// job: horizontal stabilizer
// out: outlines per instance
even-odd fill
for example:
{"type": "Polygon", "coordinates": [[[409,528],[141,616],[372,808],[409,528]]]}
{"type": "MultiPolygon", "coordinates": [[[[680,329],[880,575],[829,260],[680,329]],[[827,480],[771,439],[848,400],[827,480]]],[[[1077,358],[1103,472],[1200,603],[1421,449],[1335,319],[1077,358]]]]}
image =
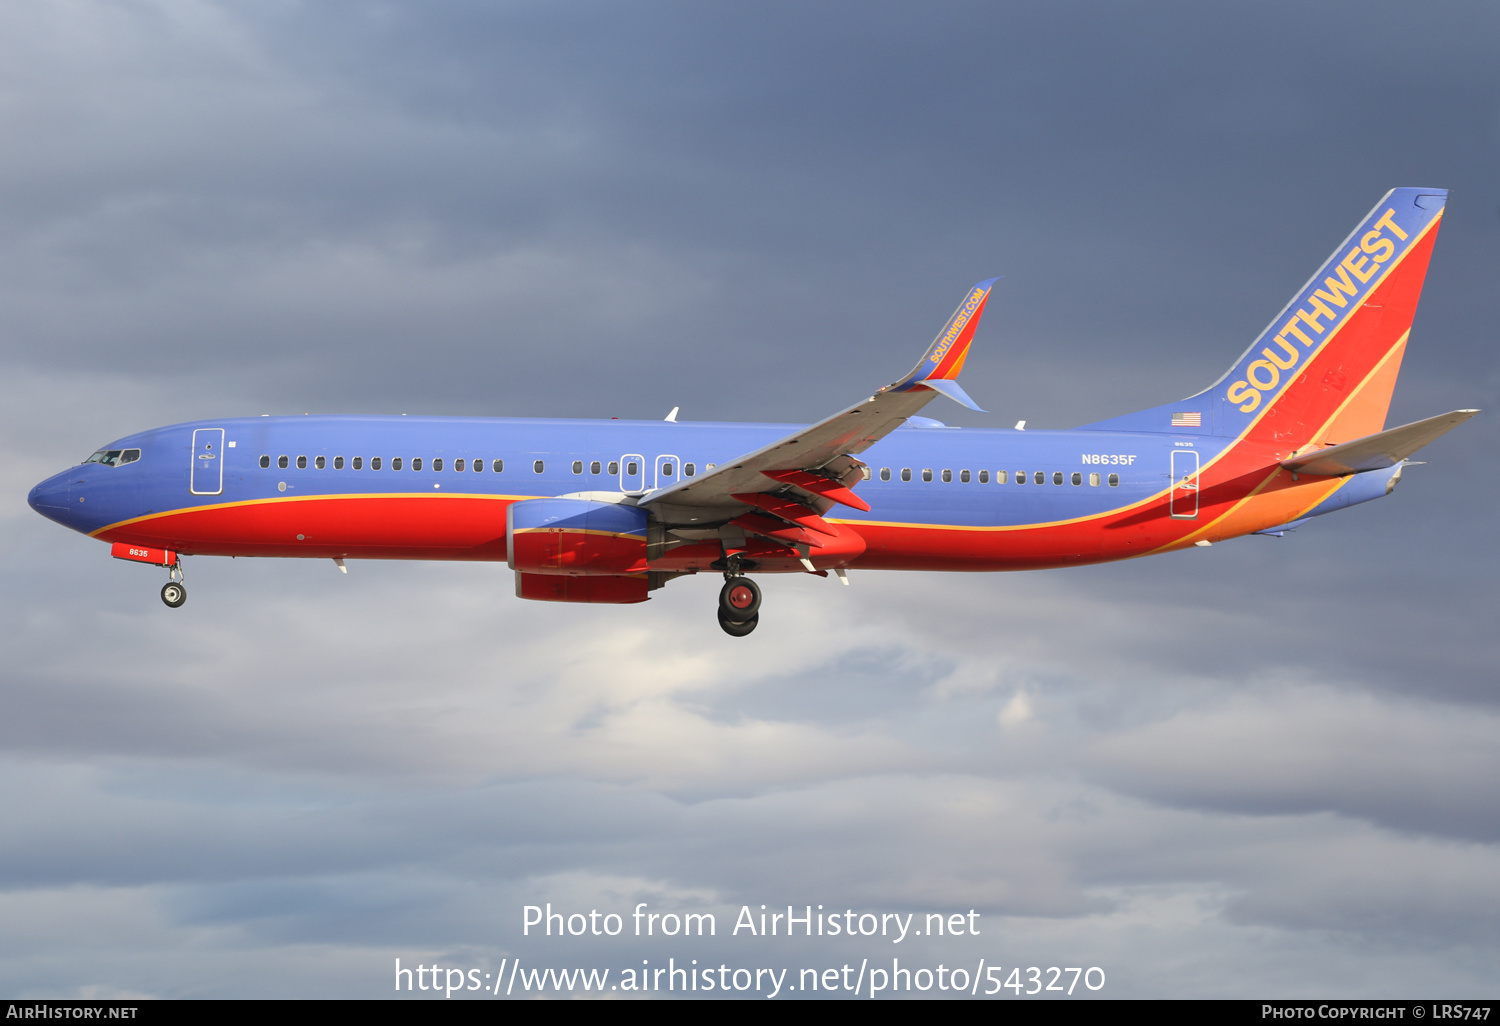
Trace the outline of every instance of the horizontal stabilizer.
{"type": "Polygon", "coordinates": [[[1283,460],[1279,465],[1295,473],[1322,476],[1342,476],[1395,466],[1424,446],[1476,415],[1480,410],[1459,410],[1283,460]]]}
{"type": "Polygon", "coordinates": [[[1257,535],[1268,536],[1280,538],[1306,524],[1310,518],[1302,518],[1290,522],[1253,532],[1257,535]]]}

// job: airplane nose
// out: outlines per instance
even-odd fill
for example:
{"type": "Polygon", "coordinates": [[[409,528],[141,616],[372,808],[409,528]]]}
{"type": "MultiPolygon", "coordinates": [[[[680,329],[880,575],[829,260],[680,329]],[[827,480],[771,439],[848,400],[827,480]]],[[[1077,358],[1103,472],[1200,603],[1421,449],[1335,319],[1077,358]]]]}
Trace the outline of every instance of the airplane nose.
{"type": "Polygon", "coordinates": [[[28,495],[28,504],[37,512],[53,520],[61,520],[70,514],[68,474],[64,473],[51,477],[35,486],[28,495]]]}

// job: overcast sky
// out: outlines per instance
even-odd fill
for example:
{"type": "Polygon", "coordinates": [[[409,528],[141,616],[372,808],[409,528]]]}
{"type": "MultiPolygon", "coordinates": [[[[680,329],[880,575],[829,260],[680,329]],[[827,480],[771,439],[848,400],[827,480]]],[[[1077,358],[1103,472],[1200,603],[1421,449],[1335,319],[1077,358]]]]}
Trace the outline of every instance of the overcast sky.
{"type": "Polygon", "coordinates": [[[127,432],[196,417],[333,412],[462,414],[808,421],[830,413],[905,372],[973,281],[1001,274],[964,377],[987,416],[935,404],[928,412],[959,425],[1067,427],[1192,394],[1218,377],[1385,190],[1400,185],[1453,190],[1389,422],[1497,404],[1500,230],[1500,9],[1491,3],[393,3],[23,2],[0,5],[0,575],[0,992],[8,996],[385,996],[401,964],[627,967],[672,958],[798,969],[901,957],[904,965],[1101,966],[1108,996],[1475,996],[1494,993],[1500,969],[1500,708],[1495,541],[1497,415],[1490,411],[1429,448],[1389,498],[1316,521],[1284,539],[1255,538],[1114,566],[1011,575],[851,574],[852,587],[801,576],[769,579],[760,630],[736,642],[714,623],[715,580],[680,580],[641,607],[521,603],[504,566],[191,560],[185,608],[160,604],[160,575],[37,516],[24,503],[31,485],[127,432]],[[980,912],[981,937],[775,942],[725,936],[740,906],[821,905],[860,912],[980,912]],[[562,911],[715,911],[714,942],[522,938],[522,906],[549,902],[562,911]]]}

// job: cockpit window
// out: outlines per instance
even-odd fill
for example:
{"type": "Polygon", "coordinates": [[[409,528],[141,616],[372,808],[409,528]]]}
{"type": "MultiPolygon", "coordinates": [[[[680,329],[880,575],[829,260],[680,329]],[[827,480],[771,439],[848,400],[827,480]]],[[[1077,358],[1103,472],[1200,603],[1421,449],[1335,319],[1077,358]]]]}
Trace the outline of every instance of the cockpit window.
{"type": "Polygon", "coordinates": [[[123,450],[99,450],[86,459],[84,463],[98,463],[108,466],[116,466],[130,463],[140,460],[141,450],[137,449],[125,449],[123,450]]]}

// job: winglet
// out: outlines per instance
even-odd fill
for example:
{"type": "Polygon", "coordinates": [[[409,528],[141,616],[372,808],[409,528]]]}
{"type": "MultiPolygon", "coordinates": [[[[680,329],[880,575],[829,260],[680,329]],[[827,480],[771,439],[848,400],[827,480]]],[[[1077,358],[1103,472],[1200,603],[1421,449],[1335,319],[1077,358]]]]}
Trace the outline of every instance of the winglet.
{"type": "Polygon", "coordinates": [[[978,283],[973,287],[914,369],[903,379],[890,387],[891,391],[903,392],[921,388],[931,388],[971,409],[984,413],[956,382],[964,364],[987,299],[997,277],[978,283]]]}
{"type": "Polygon", "coordinates": [[[962,388],[956,381],[950,379],[936,378],[929,378],[922,382],[926,387],[933,389],[976,412],[985,412],[962,388]]]}

